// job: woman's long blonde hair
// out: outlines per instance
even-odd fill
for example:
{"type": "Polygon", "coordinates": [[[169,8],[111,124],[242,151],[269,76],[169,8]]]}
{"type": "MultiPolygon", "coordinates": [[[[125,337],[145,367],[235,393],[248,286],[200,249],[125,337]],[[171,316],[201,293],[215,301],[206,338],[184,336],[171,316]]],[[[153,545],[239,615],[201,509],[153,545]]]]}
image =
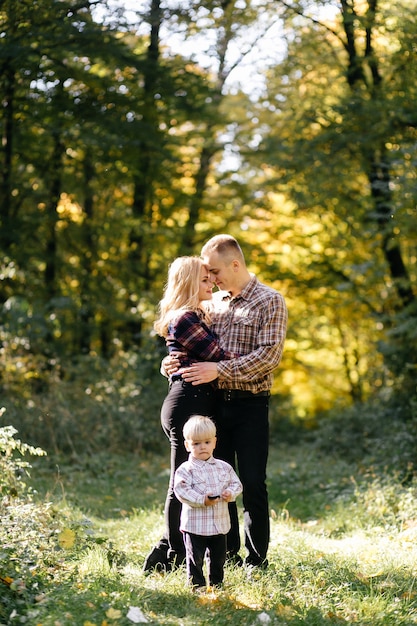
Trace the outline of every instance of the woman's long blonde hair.
{"type": "MultiPolygon", "coordinates": [[[[187,311],[201,312],[201,304],[199,299],[199,295],[202,261],[198,256],[184,256],[176,258],[169,267],[167,280],[162,300],[159,303],[159,316],[154,324],[154,329],[161,337],[166,337],[170,321],[181,313],[187,311]]],[[[208,322],[208,314],[203,312],[203,319],[208,322]]]]}

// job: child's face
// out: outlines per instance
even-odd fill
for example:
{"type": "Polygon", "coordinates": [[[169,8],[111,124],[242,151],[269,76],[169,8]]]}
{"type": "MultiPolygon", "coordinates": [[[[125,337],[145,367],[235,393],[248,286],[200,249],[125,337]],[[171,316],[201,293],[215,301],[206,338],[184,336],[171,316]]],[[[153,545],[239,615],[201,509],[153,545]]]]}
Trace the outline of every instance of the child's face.
{"type": "Polygon", "coordinates": [[[216,437],[199,439],[191,439],[185,440],[185,447],[187,451],[191,453],[191,456],[197,459],[206,461],[211,457],[215,448],[216,442],[216,437]]]}

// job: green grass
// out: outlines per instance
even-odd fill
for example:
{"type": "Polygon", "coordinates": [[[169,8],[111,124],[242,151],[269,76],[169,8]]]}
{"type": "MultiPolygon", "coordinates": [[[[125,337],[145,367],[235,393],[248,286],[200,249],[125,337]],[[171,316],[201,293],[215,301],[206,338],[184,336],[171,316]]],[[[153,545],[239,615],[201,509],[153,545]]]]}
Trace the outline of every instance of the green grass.
{"type": "Polygon", "coordinates": [[[293,446],[271,445],[269,480],[272,531],[268,570],[249,579],[243,568],[226,568],[224,590],[197,596],[187,587],[183,570],[167,574],[143,575],[142,566],[145,556],[163,530],[163,502],[168,479],[168,457],[102,455],[70,462],[41,458],[32,465],[32,484],[39,490],[34,502],[23,504],[20,511],[8,512],[1,530],[2,554],[1,576],[14,579],[0,586],[0,624],[28,624],[32,626],[126,626],[134,623],[127,615],[136,606],[151,624],[179,626],[254,626],[265,624],[284,626],[345,626],[352,624],[363,626],[409,626],[417,623],[417,483],[411,478],[404,485],[394,473],[375,471],[365,464],[356,465],[319,452],[318,448],[305,441],[293,446]]]}

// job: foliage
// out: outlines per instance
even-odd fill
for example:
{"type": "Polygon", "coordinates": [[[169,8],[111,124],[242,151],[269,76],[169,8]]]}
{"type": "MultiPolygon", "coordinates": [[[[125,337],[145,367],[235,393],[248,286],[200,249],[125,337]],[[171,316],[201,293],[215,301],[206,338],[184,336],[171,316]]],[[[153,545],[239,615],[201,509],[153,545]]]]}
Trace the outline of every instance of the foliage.
{"type": "MultiPolygon", "coordinates": [[[[409,205],[408,181],[415,178],[415,116],[409,113],[409,93],[398,92],[393,75],[401,82],[416,74],[416,67],[403,62],[409,56],[410,34],[409,4],[407,0],[398,4],[362,2],[342,3],[339,11],[315,14],[311,3],[285,3],[285,24],[287,28],[287,53],[281,62],[267,71],[268,82],[266,92],[255,105],[261,124],[243,130],[242,144],[256,140],[259,149],[248,156],[249,164],[264,168],[265,176],[259,175],[258,211],[266,226],[281,234],[279,249],[287,254],[271,263],[271,274],[278,273],[287,279],[296,318],[297,365],[291,379],[304,396],[306,384],[319,390],[312,400],[318,402],[327,395],[332,374],[344,368],[346,376],[332,385],[341,394],[349,393],[353,402],[362,400],[401,375],[403,385],[407,376],[412,387],[416,338],[409,331],[415,324],[415,272],[413,234],[409,224],[415,214],[414,200],[409,205]],[[394,41],[388,23],[397,25],[397,36],[394,41]],[[297,293],[309,294],[307,299],[297,297],[297,293]]],[[[255,222],[252,210],[246,218],[253,229],[255,222]]],[[[270,243],[270,258],[278,246],[270,243]]]]}
{"type": "Polygon", "coordinates": [[[139,353],[122,351],[111,361],[83,356],[62,366],[58,364],[43,371],[37,368],[29,378],[26,371],[24,380],[15,379],[20,370],[12,371],[13,363],[8,363],[9,374],[5,387],[4,400],[10,420],[25,438],[30,437],[50,453],[64,452],[75,457],[88,451],[92,454],[102,450],[117,451],[159,450],[164,439],[160,424],[160,408],[167,389],[167,382],[159,372],[160,361],[164,353],[151,346],[139,353]]]}
{"type": "Polygon", "coordinates": [[[376,398],[369,402],[340,411],[332,411],[324,418],[318,420],[317,428],[306,435],[312,442],[316,446],[326,454],[333,454],[345,459],[350,462],[359,463],[366,457],[368,463],[382,471],[398,471],[405,477],[416,470],[415,449],[417,442],[416,420],[417,418],[415,398],[411,397],[407,399],[398,394],[388,398],[376,398]]]}
{"type": "MultiPolygon", "coordinates": [[[[38,456],[46,455],[46,452],[40,448],[32,446],[14,437],[17,431],[13,426],[0,427],[0,494],[5,502],[15,497],[21,497],[27,495],[26,484],[23,479],[25,475],[29,477],[29,470],[31,466],[29,462],[20,458],[27,454],[38,456]]],[[[6,412],[3,406],[0,410],[0,417],[6,412]]]]}
{"type": "MultiPolygon", "coordinates": [[[[240,239],[251,270],[285,295],[291,312],[287,346],[274,391],[302,420],[311,421],[334,406],[358,403],[394,385],[414,394],[416,339],[415,309],[416,100],[415,25],[412,0],[332,2],[288,1],[224,2],[140,2],[134,11],[124,12],[123,3],[63,0],[22,1],[6,0],[0,6],[1,175],[0,180],[0,389],[26,399],[39,393],[79,370],[81,391],[74,383],[63,395],[83,397],[83,358],[106,372],[100,385],[115,378],[107,371],[126,357],[132,365],[131,380],[137,367],[129,355],[150,350],[148,340],[169,262],[179,253],[197,253],[206,237],[226,230],[240,239]]],[[[74,448],[74,436],[86,431],[75,423],[65,446],[74,448]]],[[[115,412],[108,436],[120,439],[115,412]]],[[[116,407],[109,402],[104,411],[110,415],[116,407]]]]}

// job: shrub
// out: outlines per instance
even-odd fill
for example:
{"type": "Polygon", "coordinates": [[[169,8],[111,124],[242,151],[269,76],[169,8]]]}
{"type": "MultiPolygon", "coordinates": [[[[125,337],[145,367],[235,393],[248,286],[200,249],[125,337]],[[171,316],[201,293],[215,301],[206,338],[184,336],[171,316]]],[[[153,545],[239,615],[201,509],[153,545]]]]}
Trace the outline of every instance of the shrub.
{"type": "Polygon", "coordinates": [[[117,451],[158,451],[165,442],[160,423],[160,410],[167,388],[167,382],[159,373],[159,356],[144,349],[141,353],[122,353],[110,361],[97,357],[85,356],[65,365],[65,372],[58,368],[50,373],[49,382],[41,393],[5,393],[5,404],[15,426],[24,438],[35,438],[40,445],[49,452],[70,454],[74,456],[85,453],[93,453],[100,450],[117,451]]]}
{"type": "Polygon", "coordinates": [[[353,406],[342,411],[333,411],[319,421],[316,429],[308,433],[307,437],[312,439],[313,445],[324,453],[344,458],[347,462],[366,463],[375,467],[389,468],[407,473],[411,471],[415,463],[415,450],[417,442],[417,416],[408,416],[404,420],[403,406],[393,398],[385,403],[377,399],[367,403],[353,406]]]}
{"type": "MultiPolygon", "coordinates": [[[[42,456],[47,453],[40,448],[24,443],[14,437],[17,431],[12,425],[0,427],[0,492],[4,502],[9,502],[11,498],[20,497],[27,495],[27,486],[24,481],[24,477],[29,475],[30,463],[20,458],[28,453],[37,456],[42,456]]],[[[4,407],[0,409],[0,416],[5,413],[4,407]]]]}

